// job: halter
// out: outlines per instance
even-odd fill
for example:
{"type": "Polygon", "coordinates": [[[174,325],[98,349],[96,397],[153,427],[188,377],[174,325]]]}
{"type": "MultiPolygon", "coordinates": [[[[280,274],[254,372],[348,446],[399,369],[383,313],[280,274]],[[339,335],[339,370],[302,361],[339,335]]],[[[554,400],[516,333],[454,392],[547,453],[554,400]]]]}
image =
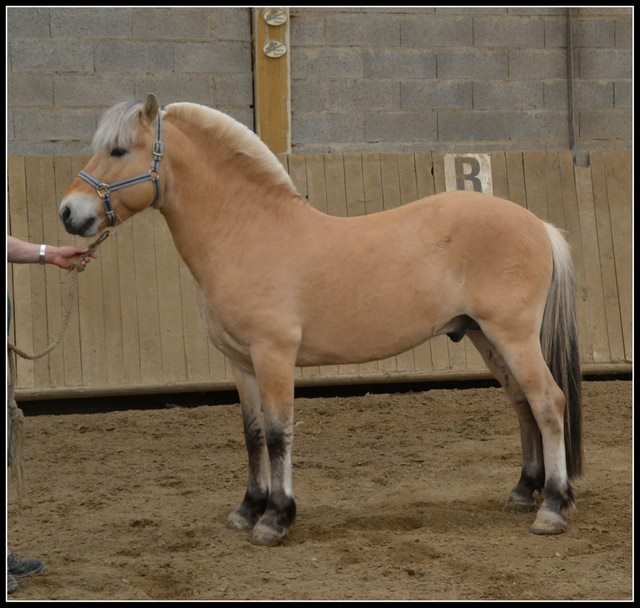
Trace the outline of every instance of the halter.
{"type": "Polygon", "coordinates": [[[96,193],[103,202],[109,227],[115,226],[116,222],[116,216],[111,204],[110,195],[111,192],[148,181],[152,181],[154,189],[154,197],[152,201],[151,206],[155,204],[159,194],[159,173],[158,169],[164,150],[164,145],[162,141],[162,120],[161,111],[159,108],[157,117],[156,140],[154,143],[152,151],[152,160],[150,170],[146,173],[110,184],[100,182],[84,171],[79,172],[78,176],[91,185],[96,188],[96,193]]]}

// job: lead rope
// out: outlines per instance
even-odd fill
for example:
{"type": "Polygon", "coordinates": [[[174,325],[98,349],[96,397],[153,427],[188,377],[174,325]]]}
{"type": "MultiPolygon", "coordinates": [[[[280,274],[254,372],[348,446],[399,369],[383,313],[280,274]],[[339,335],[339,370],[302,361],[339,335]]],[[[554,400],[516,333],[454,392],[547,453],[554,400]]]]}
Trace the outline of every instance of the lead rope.
{"type": "MultiPolygon", "coordinates": [[[[16,355],[29,360],[39,359],[53,350],[60,342],[68,325],[76,295],[78,283],[78,274],[84,270],[82,263],[70,267],[71,283],[63,311],[63,316],[60,328],[53,341],[42,351],[32,354],[25,352],[7,339],[7,355],[9,366],[8,404],[10,420],[9,455],[8,453],[10,470],[15,483],[17,498],[21,502],[23,487],[23,470],[22,453],[24,429],[23,427],[24,415],[14,398],[14,390],[16,379],[16,355]]],[[[94,253],[99,245],[111,234],[112,230],[106,230],[92,243],[88,247],[88,251],[81,256],[81,262],[94,253]]]]}

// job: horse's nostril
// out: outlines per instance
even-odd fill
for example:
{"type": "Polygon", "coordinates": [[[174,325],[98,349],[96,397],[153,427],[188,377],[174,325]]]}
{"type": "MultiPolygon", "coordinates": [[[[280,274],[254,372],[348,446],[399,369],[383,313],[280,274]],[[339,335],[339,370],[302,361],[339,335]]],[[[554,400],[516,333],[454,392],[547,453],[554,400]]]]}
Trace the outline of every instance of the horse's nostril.
{"type": "Polygon", "coordinates": [[[68,206],[66,206],[60,211],[60,216],[63,222],[67,221],[71,213],[71,212],[68,206]]]}

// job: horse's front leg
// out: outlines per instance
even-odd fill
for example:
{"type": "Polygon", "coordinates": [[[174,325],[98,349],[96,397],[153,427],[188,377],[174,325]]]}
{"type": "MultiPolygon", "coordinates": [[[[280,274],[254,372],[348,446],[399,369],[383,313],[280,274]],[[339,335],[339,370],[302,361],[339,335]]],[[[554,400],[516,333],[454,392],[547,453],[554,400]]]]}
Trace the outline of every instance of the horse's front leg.
{"type": "Polygon", "coordinates": [[[288,532],[295,519],[296,513],[296,504],[293,491],[292,467],[294,381],[294,368],[297,349],[284,347],[280,344],[253,348],[251,354],[261,397],[266,447],[268,453],[270,469],[269,493],[266,508],[253,529],[252,540],[253,544],[270,546],[278,544],[288,532]]]}
{"type": "Polygon", "coordinates": [[[270,485],[270,472],[269,457],[265,438],[264,423],[260,394],[255,376],[241,370],[232,364],[232,368],[242,407],[243,424],[245,440],[248,456],[248,477],[247,488],[242,502],[230,515],[227,522],[227,526],[234,529],[251,530],[264,512],[268,501],[270,485]]]}

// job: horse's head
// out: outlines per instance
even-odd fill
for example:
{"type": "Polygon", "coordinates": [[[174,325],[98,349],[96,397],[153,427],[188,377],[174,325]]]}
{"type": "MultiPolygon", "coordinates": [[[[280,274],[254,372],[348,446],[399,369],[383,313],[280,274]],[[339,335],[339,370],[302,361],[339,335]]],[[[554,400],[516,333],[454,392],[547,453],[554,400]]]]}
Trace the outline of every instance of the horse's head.
{"type": "Polygon", "coordinates": [[[158,169],[163,152],[162,137],[162,115],[157,98],[150,93],[144,103],[134,103],[124,102],[113,107],[104,116],[93,139],[94,155],[72,183],[62,199],[58,215],[69,233],[89,237],[105,228],[122,222],[136,213],[154,204],[159,196],[160,187],[158,169]]]}

